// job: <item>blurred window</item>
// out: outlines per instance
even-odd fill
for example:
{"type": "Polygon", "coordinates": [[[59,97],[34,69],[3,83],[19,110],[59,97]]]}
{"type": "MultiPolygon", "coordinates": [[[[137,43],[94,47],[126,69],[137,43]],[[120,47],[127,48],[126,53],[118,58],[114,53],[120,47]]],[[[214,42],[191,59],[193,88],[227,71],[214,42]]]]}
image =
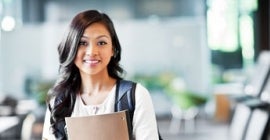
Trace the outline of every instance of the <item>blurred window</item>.
{"type": "Polygon", "coordinates": [[[209,46],[212,51],[212,59],[214,64],[221,65],[224,69],[231,68],[240,68],[243,66],[247,66],[253,64],[254,56],[254,19],[253,14],[257,9],[257,0],[207,0],[207,24],[208,42],[209,46]],[[235,56],[235,57],[223,58],[227,56],[227,54],[235,56]],[[229,64],[230,65],[222,66],[225,64],[229,64]]]}

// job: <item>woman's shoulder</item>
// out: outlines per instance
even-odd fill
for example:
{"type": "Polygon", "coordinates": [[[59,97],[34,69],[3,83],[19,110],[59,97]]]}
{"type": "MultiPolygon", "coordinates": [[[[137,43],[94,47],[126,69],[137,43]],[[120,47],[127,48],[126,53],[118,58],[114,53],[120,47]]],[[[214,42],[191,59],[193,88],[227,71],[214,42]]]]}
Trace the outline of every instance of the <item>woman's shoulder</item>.
{"type": "Polygon", "coordinates": [[[142,83],[138,82],[136,82],[136,86],[135,95],[136,98],[144,98],[150,96],[150,92],[149,91],[142,83]]]}
{"type": "Polygon", "coordinates": [[[141,90],[145,92],[148,92],[148,90],[145,86],[140,83],[141,82],[126,79],[121,80],[122,83],[129,84],[135,84],[136,86],[136,91],[139,90],[141,90]]]}
{"type": "Polygon", "coordinates": [[[142,90],[146,92],[149,92],[147,88],[142,84],[139,82],[138,83],[137,81],[136,86],[138,90],[142,90]]]}
{"type": "Polygon", "coordinates": [[[47,99],[47,104],[51,109],[53,107],[55,103],[56,97],[50,97],[48,101],[47,99]]]}

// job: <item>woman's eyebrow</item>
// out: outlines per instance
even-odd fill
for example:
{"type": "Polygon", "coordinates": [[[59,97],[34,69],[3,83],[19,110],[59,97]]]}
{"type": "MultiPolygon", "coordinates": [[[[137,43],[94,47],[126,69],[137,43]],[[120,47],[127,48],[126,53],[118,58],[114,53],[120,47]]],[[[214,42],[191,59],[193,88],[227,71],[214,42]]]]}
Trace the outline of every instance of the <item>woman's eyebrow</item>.
{"type": "Polygon", "coordinates": [[[105,37],[105,38],[109,38],[109,36],[107,35],[99,35],[101,36],[97,36],[97,39],[105,37]]]}
{"type": "MultiPolygon", "coordinates": [[[[105,37],[105,38],[109,38],[109,36],[107,35],[100,35],[96,37],[97,39],[105,37]]],[[[91,38],[86,35],[84,35],[80,38],[82,39],[86,38],[84,39],[88,39],[91,38]]]]}
{"type": "Polygon", "coordinates": [[[88,39],[89,37],[84,35],[80,38],[83,39],[88,39]]]}

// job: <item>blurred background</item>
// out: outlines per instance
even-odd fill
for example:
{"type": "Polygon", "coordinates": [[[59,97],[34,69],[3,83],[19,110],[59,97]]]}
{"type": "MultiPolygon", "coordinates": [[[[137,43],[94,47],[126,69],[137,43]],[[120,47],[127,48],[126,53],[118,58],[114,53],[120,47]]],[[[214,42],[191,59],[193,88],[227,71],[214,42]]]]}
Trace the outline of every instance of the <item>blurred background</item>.
{"type": "MultiPolygon", "coordinates": [[[[259,62],[258,58],[264,52],[269,52],[270,5],[268,0],[0,0],[0,7],[0,126],[0,139],[41,139],[47,92],[56,79],[58,71],[58,62],[57,47],[70,21],[78,12],[88,9],[97,9],[108,14],[113,20],[123,50],[121,64],[126,71],[125,78],[139,82],[148,88],[152,97],[161,133],[164,138],[169,140],[180,139],[200,140],[207,139],[222,139],[229,139],[232,121],[234,117],[234,111],[233,104],[228,96],[232,94],[247,94],[243,90],[252,79],[262,73],[257,71],[259,62]]],[[[270,57],[265,57],[263,65],[266,72],[258,82],[267,81],[269,68],[268,63],[270,57]]],[[[268,120],[264,125],[268,126],[268,120]]]]}

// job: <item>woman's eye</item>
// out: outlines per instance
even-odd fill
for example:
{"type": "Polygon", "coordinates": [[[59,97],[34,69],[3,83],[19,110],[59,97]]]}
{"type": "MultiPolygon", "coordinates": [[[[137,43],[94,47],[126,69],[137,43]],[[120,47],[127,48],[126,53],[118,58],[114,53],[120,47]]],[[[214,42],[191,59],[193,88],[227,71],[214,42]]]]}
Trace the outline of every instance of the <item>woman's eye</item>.
{"type": "Polygon", "coordinates": [[[80,41],[79,44],[81,46],[87,46],[89,44],[85,41],[80,41]]]}
{"type": "Polygon", "coordinates": [[[107,44],[108,43],[104,41],[100,41],[96,44],[98,44],[98,46],[102,46],[107,44]]]}

